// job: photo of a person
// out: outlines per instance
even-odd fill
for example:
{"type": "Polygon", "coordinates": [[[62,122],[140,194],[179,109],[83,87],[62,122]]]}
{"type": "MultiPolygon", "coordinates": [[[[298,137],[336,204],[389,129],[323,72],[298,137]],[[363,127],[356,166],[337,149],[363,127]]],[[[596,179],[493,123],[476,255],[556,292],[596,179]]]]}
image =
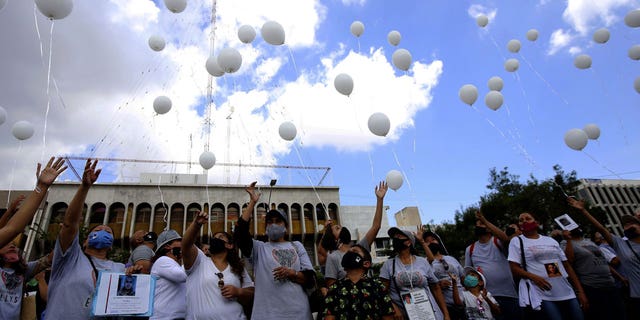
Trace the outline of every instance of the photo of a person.
{"type": "Polygon", "coordinates": [[[559,218],[558,220],[563,226],[567,226],[571,224],[571,223],[567,218],[561,217],[563,218],[559,218]]]}
{"type": "Polygon", "coordinates": [[[135,276],[131,275],[122,275],[119,277],[118,286],[119,290],[118,288],[117,296],[135,296],[135,285],[136,281],[135,276]]]}
{"type": "Polygon", "coordinates": [[[410,294],[408,292],[406,295],[405,293],[402,297],[405,303],[406,304],[410,304],[412,303],[412,299],[410,294]]]}
{"type": "Polygon", "coordinates": [[[561,274],[558,266],[557,263],[553,262],[555,263],[549,263],[545,264],[545,268],[547,272],[548,277],[557,277],[561,276],[561,274]]]}

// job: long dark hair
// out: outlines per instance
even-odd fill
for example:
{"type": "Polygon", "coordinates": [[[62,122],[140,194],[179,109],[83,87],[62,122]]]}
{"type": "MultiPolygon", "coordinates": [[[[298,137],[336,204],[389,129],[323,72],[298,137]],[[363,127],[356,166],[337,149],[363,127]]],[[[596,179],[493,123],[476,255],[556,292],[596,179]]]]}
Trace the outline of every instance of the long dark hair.
{"type": "Polygon", "coordinates": [[[326,250],[329,252],[333,251],[338,249],[338,243],[333,234],[332,228],[333,224],[329,223],[325,228],[323,232],[322,237],[320,241],[320,245],[326,250]]]}
{"type": "Polygon", "coordinates": [[[228,243],[233,244],[233,248],[227,250],[227,261],[231,268],[232,273],[234,273],[240,280],[241,286],[243,282],[244,260],[240,258],[239,250],[234,243],[234,240],[232,235],[226,232],[216,232],[213,236],[220,234],[224,234],[227,238],[228,243]]]}

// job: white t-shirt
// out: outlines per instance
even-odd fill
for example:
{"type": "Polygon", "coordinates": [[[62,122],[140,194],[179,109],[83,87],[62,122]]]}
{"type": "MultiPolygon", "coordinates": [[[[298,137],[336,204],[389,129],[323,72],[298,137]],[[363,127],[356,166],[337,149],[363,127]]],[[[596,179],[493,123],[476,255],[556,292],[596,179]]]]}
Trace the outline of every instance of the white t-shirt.
{"type": "Polygon", "coordinates": [[[494,319],[491,311],[489,303],[481,296],[476,296],[472,293],[464,289],[463,294],[463,299],[465,307],[465,311],[468,320],[487,320],[494,319]]]}
{"type": "Polygon", "coordinates": [[[197,320],[218,320],[235,319],[242,320],[246,319],[242,306],[236,299],[227,299],[222,296],[218,283],[219,279],[216,273],[222,273],[225,285],[232,285],[239,288],[253,287],[254,284],[245,268],[243,271],[242,278],[242,286],[239,277],[232,272],[229,265],[224,271],[218,270],[212,260],[204,254],[201,250],[197,250],[198,254],[191,268],[186,271],[187,276],[186,287],[187,315],[186,319],[197,320]]]}
{"type": "Polygon", "coordinates": [[[170,319],[185,318],[186,314],[186,284],[187,276],[183,268],[174,260],[166,256],[162,256],[153,264],[150,274],[156,277],[156,282],[154,298],[154,306],[153,315],[149,320],[158,319],[170,319]]]}
{"type": "Polygon", "coordinates": [[[540,235],[538,239],[530,239],[523,236],[515,237],[510,241],[509,248],[508,260],[516,263],[521,264],[521,257],[520,242],[518,238],[523,239],[525,259],[527,271],[542,277],[553,286],[550,290],[542,290],[539,286],[533,285],[542,300],[553,301],[557,301],[568,300],[576,297],[572,288],[566,278],[568,275],[562,263],[567,260],[564,252],[560,247],[557,241],[549,237],[540,235]]]}

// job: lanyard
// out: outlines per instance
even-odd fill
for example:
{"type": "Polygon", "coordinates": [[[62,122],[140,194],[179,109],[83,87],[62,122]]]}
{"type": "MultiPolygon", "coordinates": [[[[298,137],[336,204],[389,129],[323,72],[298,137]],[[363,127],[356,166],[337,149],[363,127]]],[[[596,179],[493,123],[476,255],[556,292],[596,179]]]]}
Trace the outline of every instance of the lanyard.
{"type": "Polygon", "coordinates": [[[407,272],[407,269],[401,259],[398,259],[398,260],[404,271],[407,275],[410,283],[411,290],[413,290],[412,277],[414,269],[413,256],[410,256],[411,263],[410,268],[410,273],[407,272]]]}

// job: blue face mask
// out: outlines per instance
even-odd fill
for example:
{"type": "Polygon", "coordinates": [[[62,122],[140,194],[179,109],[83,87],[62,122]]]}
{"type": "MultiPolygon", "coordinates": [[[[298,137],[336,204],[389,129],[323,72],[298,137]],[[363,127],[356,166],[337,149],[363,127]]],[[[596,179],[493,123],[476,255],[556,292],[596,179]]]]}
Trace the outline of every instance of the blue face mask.
{"type": "Polygon", "coordinates": [[[114,239],[112,235],[108,232],[104,230],[95,231],[91,232],[88,236],[88,246],[97,249],[101,249],[111,247],[114,239]]]}
{"type": "Polygon", "coordinates": [[[269,240],[274,241],[282,238],[285,234],[286,228],[285,226],[272,223],[272,224],[266,226],[266,232],[269,239],[269,240]]]}
{"type": "Polygon", "coordinates": [[[479,280],[477,277],[470,275],[466,275],[464,279],[464,283],[465,287],[469,287],[470,288],[478,286],[479,280]]]}

